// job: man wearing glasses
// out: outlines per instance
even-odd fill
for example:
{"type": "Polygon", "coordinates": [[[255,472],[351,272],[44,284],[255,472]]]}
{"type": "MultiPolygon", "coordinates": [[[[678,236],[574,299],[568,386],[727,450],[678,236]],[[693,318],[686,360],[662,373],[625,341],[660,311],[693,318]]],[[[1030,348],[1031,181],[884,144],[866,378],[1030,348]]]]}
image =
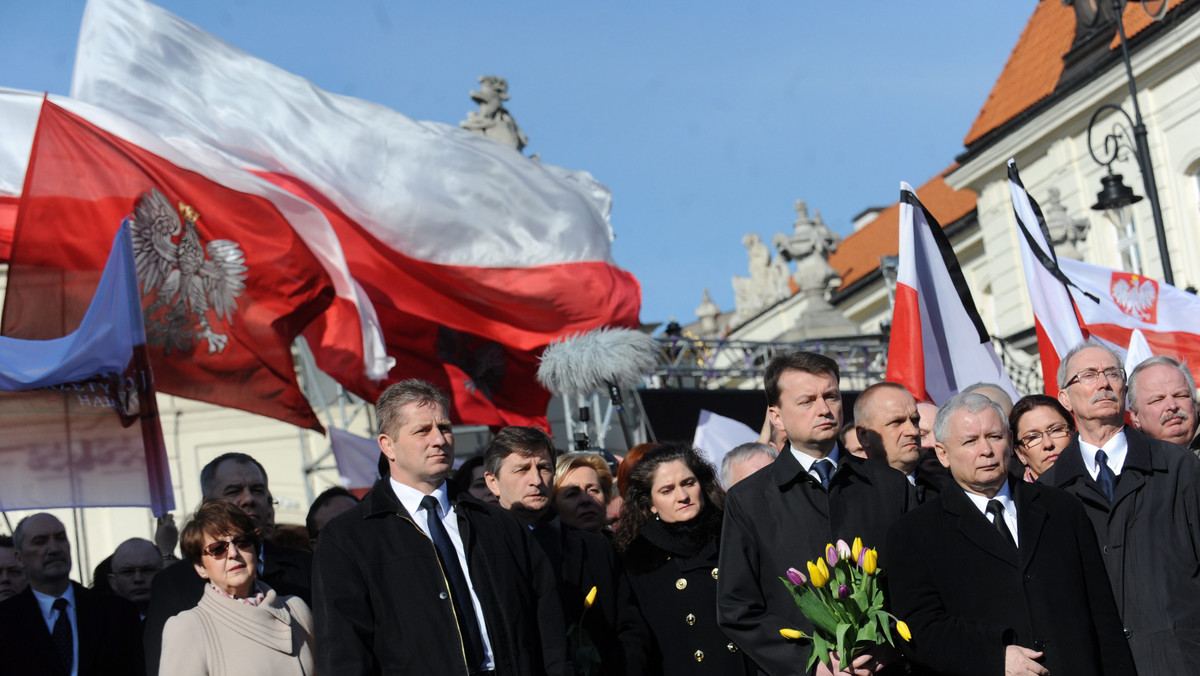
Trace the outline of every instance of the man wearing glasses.
{"type": "Polygon", "coordinates": [[[1119,357],[1100,342],[1088,341],[1072,349],[1062,360],[1058,373],[1059,401],[1074,415],[1079,433],[1038,481],[1067,490],[1082,502],[1095,530],[1104,561],[1138,671],[1144,674],[1200,674],[1200,460],[1179,446],[1150,437],[1124,423],[1126,384],[1119,357]]]}

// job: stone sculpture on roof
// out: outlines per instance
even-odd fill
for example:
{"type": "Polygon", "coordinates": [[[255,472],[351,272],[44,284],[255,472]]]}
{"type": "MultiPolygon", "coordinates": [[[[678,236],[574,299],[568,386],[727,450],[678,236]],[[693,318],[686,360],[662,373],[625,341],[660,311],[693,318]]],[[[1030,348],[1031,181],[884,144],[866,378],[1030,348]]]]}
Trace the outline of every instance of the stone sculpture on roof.
{"type": "Polygon", "coordinates": [[[1048,193],[1048,198],[1043,211],[1046,224],[1056,255],[1082,261],[1082,255],[1077,245],[1082,243],[1086,238],[1091,225],[1086,218],[1082,218],[1073,220],[1069,217],[1067,207],[1062,204],[1060,191],[1056,188],[1049,188],[1048,193]]]}
{"type": "Polygon", "coordinates": [[[800,200],[795,202],[797,218],[793,225],[794,232],[790,237],[779,233],[772,241],[786,261],[796,261],[796,270],[792,277],[798,288],[800,294],[825,301],[828,293],[841,285],[841,277],[828,263],[829,256],[837,250],[840,237],[824,224],[819,211],[814,212],[814,217],[809,217],[806,201],[800,200]]]}
{"type": "Polygon", "coordinates": [[[770,250],[757,233],[747,233],[741,241],[746,248],[749,260],[749,277],[734,276],[732,282],[735,293],[736,311],[735,324],[744,321],[789,295],[788,281],[789,273],[786,261],[779,254],[772,260],[770,250]]]}
{"type": "Polygon", "coordinates": [[[478,79],[480,86],[478,90],[470,93],[472,100],[479,104],[479,112],[468,112],[468,119],[459,123],[462,128],[485,136],[506,144],[520,151],[528,144],[528,139],[509,112],[502,103],[510,98],[507,89],[507,81],[503,78],[495,76],[482,76],[478,79]]]}

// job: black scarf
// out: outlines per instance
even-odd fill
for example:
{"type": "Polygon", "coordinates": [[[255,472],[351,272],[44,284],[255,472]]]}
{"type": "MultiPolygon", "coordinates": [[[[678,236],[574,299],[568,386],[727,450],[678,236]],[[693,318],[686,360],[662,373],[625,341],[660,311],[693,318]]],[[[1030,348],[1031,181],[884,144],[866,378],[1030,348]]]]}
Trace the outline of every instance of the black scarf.
{"type": "Polygon", "coordinates": [[[721,511],[706,503],[700,514],[696,518],[683,522],[667,523],[657,519],[647,522],[642,529],[641,536],[651,544],[675,556],[691,557],[696,555],[715,538],[719,537],[723,515],[721,511]]]}

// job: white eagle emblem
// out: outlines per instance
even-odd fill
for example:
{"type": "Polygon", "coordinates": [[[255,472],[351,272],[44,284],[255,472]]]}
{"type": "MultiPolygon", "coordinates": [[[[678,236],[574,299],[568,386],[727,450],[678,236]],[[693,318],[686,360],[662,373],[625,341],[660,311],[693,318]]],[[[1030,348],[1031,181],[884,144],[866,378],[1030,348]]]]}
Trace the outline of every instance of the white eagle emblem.
{"type": "Polygon", "coordinates": [[[1152,280],[1131,275],[1128,279],[1114,275],[1111,287],[1111,296],[1115,303],[1127,314],[1141,321],[1154,324],[1156,320],[1156,306],[1158,294],[1157,284],[1152,280]]]}
{"type": "Polygon", "coordinates": [[[162,345],[168,355],[173,347],[183,351],[191,350],[193,338],[207,341],[209,354],[223,351],[228,344],[229,336],[213,331],[207,312],[214,311],[216,319],[231,325],[237,306],[237,299],[244,293],[247,270],[244,254],[236,242],[224,239],[214,240],[202,246],[195,224],[201,218],[194,208],[181,202],[177,213],[165,196],[155,188],[137,198],[131,219],[132,242],[143,298],[155,297],[145,313],[148,342],[162,345]]]}

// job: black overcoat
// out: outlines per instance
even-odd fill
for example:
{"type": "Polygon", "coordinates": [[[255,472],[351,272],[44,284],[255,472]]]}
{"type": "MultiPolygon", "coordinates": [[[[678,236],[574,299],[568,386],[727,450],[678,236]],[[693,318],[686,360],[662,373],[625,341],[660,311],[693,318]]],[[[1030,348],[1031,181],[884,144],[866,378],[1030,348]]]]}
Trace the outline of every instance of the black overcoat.
{"type": "Polygon", "coordinates": [[[811,634],[812,626],[799,610],[787,587],[780,580],[791,566],[804,571],[806,562],[822,556],[825,545],[861,537],[866,547],[878,548],[881,566],[886,564],[885,538],[888,529],[914,502],[913,488],[902,473],[882,463],[868,462],[843,451],[827,492],[801,465],[787,446],[773,463],[735,485],[728,493],[720,553],[721,576],[718,582],[718,613],[723,631],[745,650],[762,671],[771,674],[801,674],[811,646],[807,642],[781,640],[780,628],[795,628],[811,634]]]}
{"type": "Polygon", "coordinates": [[[558,591],[567,625],[583,621],[583,625],[600,654],[604,674],[636,676],[645,673],[648,657],[649,635],[624,568],[606,536],[580,530],[563,525],[556,515],[542,521],[534,530],[534,537],[558,572],[558,591]],[[594,586],[597,591],[594,604],[585,610],[584,603],[587,594],[594,586]]]}
{"type": "MultiPolygon", "coordinates": [[[[87,589],[72,581],[75,596],[78,634],[78,676],[134,676],[144,673],[141,639],[141,622],[135,606],[125,599],[87,589]]],[[[31,589],[27,589],[0,603],[0,673],[13,676],[54,676],[68,673],[58,660],[50,633],[31,589]]]]}
{"type": "Polygon", "coordinates": [[[932,673],[971,676],[1003,676],[1007,646],[1013,644],[1044,652],[1041,662],[1052,674],[1111,675],[1136,673],[1100,559],[1095,537],[1079,504],[1063,491],[1010,479],[1009,485],[1017,510],[1019,549],[1001,534],[958,485],[947,484],[940,496],[898,520],[888,536],[890,594],[894,614],[908,624],[913,638],[906,648],[915,663],[932,673]]]}
{"type": "MultiPolygon", "coordinates": [[[[468,674],[468,669],[448,583],[442,571],[436,548],[396,497],[388,478],[381,478],[358,505],[335,518],[322,530],[314,561],[313,586],[317,672],[327,674],[468,674]]],[[[506,510],[480,502],[447,482],[448,495],[458,520],[472,585],[480,601],[495,659],[495,673],[502,675],[568,674],[565,625],[552,566],[525,526],[506,510]]]]}
{"type": "Polygon", "coordinates": [[[1200,674],[1200,460],[1178,445],[1154,439],[1127,425],[1124,429],[1128,446],[1125,462],[1116,483],[1113,505],[1109,504],[1084,466],[1077,435],[1049,470],[1038,478],[1040,483],[1064,489],[1081,501],[1095,532],[1115,598],[1138,669],[1143,674],[1200,674]]]}

